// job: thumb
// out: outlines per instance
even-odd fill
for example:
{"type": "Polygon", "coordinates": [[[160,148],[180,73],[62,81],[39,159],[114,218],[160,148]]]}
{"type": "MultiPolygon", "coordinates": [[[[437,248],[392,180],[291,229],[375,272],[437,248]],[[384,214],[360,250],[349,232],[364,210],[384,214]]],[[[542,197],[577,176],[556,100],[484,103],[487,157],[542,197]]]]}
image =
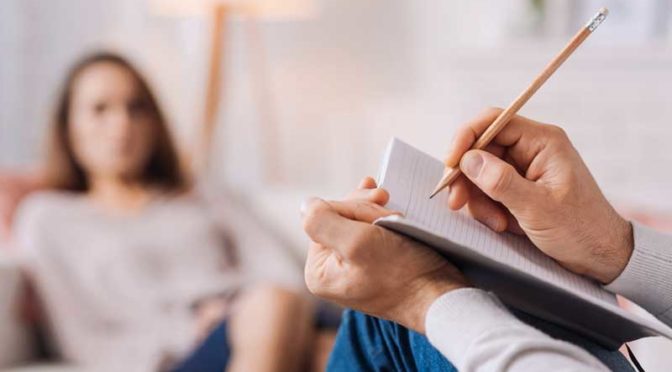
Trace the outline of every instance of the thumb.
{"type": "Polygon", "coordinates": [[[492,199],[501,203],[510,210],[515,210],[522,207],[530,202],[530,198],[535,191],[534,183],[521,176],[512,165],[507,163],[501,159],[485,151],[479,150],[471,150],[464,154],[460,162],[460,169],[476,186],[492,199]]]}

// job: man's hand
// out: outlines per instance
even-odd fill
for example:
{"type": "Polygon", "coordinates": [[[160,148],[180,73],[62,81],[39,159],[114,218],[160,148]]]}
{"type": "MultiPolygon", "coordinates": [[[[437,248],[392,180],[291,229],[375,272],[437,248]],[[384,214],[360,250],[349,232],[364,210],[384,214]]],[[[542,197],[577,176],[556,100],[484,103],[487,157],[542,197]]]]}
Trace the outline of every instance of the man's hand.
{"type": "Polygon", "coordinates": [[[633,247],[632,226],[616,212],[603,195],[588,169],[562,129],[517,116],[501,131],[485,151],[474,150],[468,151],[477,138],[502,111],[494,108],[486,111],[458,131],[446,161],[446,165],[458,164],[466,177],[460,177],[450,188],[449,206],[456,210],[466,205],[476,219],[498,232],[506,230],[527,235],[538,248],[568,269],[606,283],[613,281],[624,269],[630,257],[633,247]]]}
{"type": "Polygon", "coordinates": [[[441,256],[427,247],[371,223],[378,218],[397,213],[381,207],[387,202],[388,197],[385,191],[377,188],[373,180],[368,178],[344,201],[326,201],[319,199],[309,199],[302,208],[304,228],[312,241],[306,262],[305,277],[308,287],[314,294],[342,305],[393,321],[420,332],[424,332],[424,321],[427,310],[436,298],[451,290],[467,286],[466,280],[459,271],[441,256]]]}

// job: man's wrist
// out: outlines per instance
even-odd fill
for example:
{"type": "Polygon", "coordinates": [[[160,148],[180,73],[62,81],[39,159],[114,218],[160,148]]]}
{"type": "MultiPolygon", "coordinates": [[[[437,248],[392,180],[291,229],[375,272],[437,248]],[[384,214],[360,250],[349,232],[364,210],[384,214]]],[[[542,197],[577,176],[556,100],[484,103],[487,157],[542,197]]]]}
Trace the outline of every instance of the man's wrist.
{"type": "Polygon", "coordinates": [[[409,300],[407,310],[412,307],[413,311],[407,312],[408,317],[406,326],[421,334],[425,334],[425,320],[427,312],[433,303],[440,297],[447,293],[458,289],[471,287],[467,280],[459,273],[459,278],[455,278],[453,273],[449,278],[429,278],[419,283],[417,289],[413,291],[411,296],[409,296],[409,300]]]}
{"type": "Polygon", "coordinates": [[[604,284],[608,284],[617,278],[623,271],[627,265],[633,252],[634,246],[633,228],[631,223],[620,216],[617,213],[611,226],[613,228],[605,234],[606,241],[604,248],[599,250],[598,257],[595,259],[602,264],[595,266],[600,268],[598,272],[591,275],[604,284]]]}

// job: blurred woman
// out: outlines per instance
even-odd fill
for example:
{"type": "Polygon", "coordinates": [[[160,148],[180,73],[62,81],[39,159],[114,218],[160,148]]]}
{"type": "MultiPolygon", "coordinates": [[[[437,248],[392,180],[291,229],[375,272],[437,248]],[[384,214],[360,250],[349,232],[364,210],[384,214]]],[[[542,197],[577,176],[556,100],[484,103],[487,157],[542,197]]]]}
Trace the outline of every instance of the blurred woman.
{"type": "Polygon", "coordinates": [[[27,266],[44,301],[59,352],[66,361],[97,369],[124,370],[221,371],[225,369],[241,371],[299,370],[305,361],[311,317],[308,303],[298,293],[277,286],[247,285],[237,265],[235,237],[223,231],[211,216],[203,201],[193,193],[180,165],[164,116],[146,82],[132,65],[119,56],[104,53],[90,56],[77,63],[67,77],[59,98],[51,135],[47,172],[52,191],[37,194],[23,204],[18,219],[18,242],[28,255],[27,266]]]}

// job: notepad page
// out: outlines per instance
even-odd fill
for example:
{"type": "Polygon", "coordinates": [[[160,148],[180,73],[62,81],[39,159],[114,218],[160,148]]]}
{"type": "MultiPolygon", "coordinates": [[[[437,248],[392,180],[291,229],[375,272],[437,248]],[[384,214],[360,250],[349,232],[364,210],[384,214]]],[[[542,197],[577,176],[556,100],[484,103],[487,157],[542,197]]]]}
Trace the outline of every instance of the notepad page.
{"type": "Polygon", "coordinates": [[[442,192],[430,200],[429,195],[442,176],[444,167],[442,162],[395,138],[390,143],[379,176],[379,185],[390,193],[390,200],[387,207],[402,212],[405,218],[422,226],[434,234],[442,236],[459,245],[472,250],[514,269],[525,272],[544,281],[589,300],[605,302],[612,305],[616,304],[615,296],[596,283],[566,270],[553,260],[539,251],[528,239],[508,233],[496,233],[462,212],[453,212],[447,206],[447,192],[442,192]]]}

